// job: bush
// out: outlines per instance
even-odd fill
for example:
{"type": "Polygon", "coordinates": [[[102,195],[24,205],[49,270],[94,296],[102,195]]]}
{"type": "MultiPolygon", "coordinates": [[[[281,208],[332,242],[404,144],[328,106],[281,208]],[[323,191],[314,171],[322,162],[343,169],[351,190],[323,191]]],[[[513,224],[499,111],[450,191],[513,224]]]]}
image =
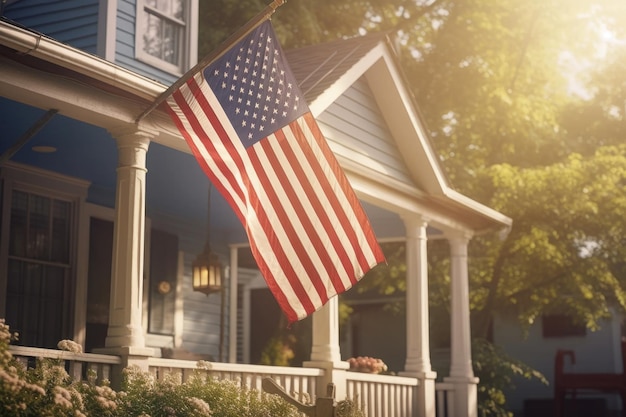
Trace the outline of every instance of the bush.
{"type": "MultiPolygon", "coordinates": [[[[279,396],[241,387],[237,382],[213,379],[205,371],[206,363],[201,361],[193,375],[186,381],[182,383],[180,375],[174,374],[158,381],[150,374],[142,371],[136,367],[129,367],[124,370],[121,390],[117,392],[110,387],[107,381],[97,385],[95,373],[89,373],[87,381],[74,381],[68,374],[59,360],[39,359],[35,368],[28,369],[14,359],[8,349],[10,343],[18,336],[10,333],[8,326],[0,318],[0,416],[27,417],[91,417],[201,417],[205,416],[220,417],[300,417],[298,410],[279,396]]],[[[336,409],[338,417],[364,417],[352,401],[341,401],[336,409]]],[[[61,341],[58,347],[70,350],[76,349],[72,341],[61,341]]]]}

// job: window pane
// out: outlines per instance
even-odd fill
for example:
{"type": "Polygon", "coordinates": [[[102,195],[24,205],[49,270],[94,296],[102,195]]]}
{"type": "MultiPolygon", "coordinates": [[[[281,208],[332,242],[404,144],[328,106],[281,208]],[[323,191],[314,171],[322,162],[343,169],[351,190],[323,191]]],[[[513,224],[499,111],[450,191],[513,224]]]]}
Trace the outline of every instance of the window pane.
{"type": "Polygon", "coordinates": [[[180,66],[183,53],[186,25],[185,27],[186,0],[145,0],[143,12],[142,16],[145,22],[144,33],[142,34],[143,42],[142,48],[144,52],[159,59],[167,62],[176,66],[180,66]]]}
{"type": "Polygon", "coordinates": [[[144,35],[144,51],[151,55],[178,66],[179,60],[179,54],[181,46],[180,42],[183,29],[178,25],[168,21],[150,13],[146,13],[147,29],[144,35]]]}
{"type": "Polygon", "coordinates": [[[28,202],[28,194],[21,192],[13,192],[12,199],[10,234],[10,243],[9,254],[13,256],[24,257],[26,256],[27,239],[27,224],[28,202]]]}
{"type": "Polygon", "coordinates": [[[51,261],[68,263],[69,261],[70,210],[70,203],[56,200],[53,202],[52,225],[52,242],[51,261]]]}
{"type": "Polygon", "coordinates": [[[29,217],[28,238],[27,257],[37,259],[47,260],[49,251],[49,233],[50,199],[35,195],[30,195],[30,210],[29,217]]]}
{"type": "Polygon", "coordinates": [[[146,0],[146,5],[174,18],[181,20],[183,20],[184,16],[184,12],[185,0],[146,0]]]}
{"type": "Polygon", "coordinates": [[[69,301],[70,253],[72,203],[18,191],[12,191],[9,252],[7,274],[6,311],[6,320],[12,329],[20,333],[18,344],[32,346],[54,348],[58,341],[68,337],[69,321],[71,306],[69,301]],[[58,265],[50,265],[48,261],[54,261],[58,265]]]}
{"type": "Polygon", "coordinates": [[[163,29],[163,54],[162,59],[170,63],[174,64],[178,63],[179,39],[180,39],[181,32],[180,28],[176,25],[169,23],[165,22],[163,29]]]}

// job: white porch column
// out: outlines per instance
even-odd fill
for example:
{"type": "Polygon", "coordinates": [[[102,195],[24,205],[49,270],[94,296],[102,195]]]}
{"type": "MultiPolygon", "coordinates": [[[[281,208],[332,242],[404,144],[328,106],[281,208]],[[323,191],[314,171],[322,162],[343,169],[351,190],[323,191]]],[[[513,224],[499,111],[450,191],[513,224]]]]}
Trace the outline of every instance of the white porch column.
{"type": "Polygon", "coordinates": [[[446,234],[450,243],[451,253],[451,355],[450,376],[443,380],[455,384],[455,412],[458,417],[477,417],[477,388],[478,380],[473,373],[471,353],[471,336],[468,277],[468,257],[467,250],[470,236],[461,232],[446,234]]]}
{"type": "Polygon", "coordinates": [[[145,201],[146,155],[150,140],[154,134],[133,128],[112,132],[117,141],[118,153],[117,181],[114,231],[110,306],[108,331],[105,343],[105,349],[110,352],[115,352],[123,356],[135,355],[146,356],[152,351],[145,349],[145,339],[142,324],[143,275],[144,267],[145,201]]]}
{"type": "Polygon", "coordinates": [[[436,373],[431,369],[429,338],[429,309],[428,278],[426,220],[416,214],[415,216],[403,216],[406,230],[406,251],[407,275],[406,279],[407,349],[407,355],[403,375],[419,378],[417,405],[417,412],[419,417],[435,417],[435,385],[436,373]]]}
{"type": "Polygon", "coordinates": [[[303,363],[304,367],[321,368],[325,370],[325,377],[317,386],[317,396],[327,397],[327,384],[331,382],[335,384],[336,392],[336,399],[339,401],[346,399],[346,372],[350,365],[345,361],[341,361],[341,357],[339,343],[339,320],[338,297],[334,296],[324,306],[312,315],[312,341],[311,360],[303,363]]]}

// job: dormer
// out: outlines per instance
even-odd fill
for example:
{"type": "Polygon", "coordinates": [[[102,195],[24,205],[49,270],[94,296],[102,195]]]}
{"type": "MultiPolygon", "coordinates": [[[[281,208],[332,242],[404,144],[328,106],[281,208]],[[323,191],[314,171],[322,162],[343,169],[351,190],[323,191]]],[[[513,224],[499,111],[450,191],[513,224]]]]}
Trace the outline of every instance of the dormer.
{"type": "Polygon", "coordinates": [[[3,17],[57,40],[106,59],[128,69],[169,85],[177,79],[197,62],[198,10],[198,0],[91,0],[54,2],[44,3],[34,0],[9,0],[4,6],[3,17]]]}

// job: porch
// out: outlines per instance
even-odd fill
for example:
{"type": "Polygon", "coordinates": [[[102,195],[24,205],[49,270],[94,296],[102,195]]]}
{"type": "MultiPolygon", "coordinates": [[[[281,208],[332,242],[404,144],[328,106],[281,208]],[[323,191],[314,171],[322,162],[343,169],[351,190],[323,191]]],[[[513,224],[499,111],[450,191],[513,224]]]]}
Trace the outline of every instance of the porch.
{"type": "MultiPolygon", "coordinates": [[[[326,375],[325,370],[320,368],[268,366],[214,362],[205,362],[200,368],[197,361],[146,357],[135,357],[133,363],[153,375],[155,379],[161,379],[170,374],[178,374],[184,382],[193,371],[203,372],[217,379],[239,382],[247,388],[262,392],[262,379],[270,377],[297,401],[306,402],[307,397],[313,403],[319,392],[320,382],[326,375]]],[[[343,390],[347,392],[347,398],[354,400],[367,415],[373,417],[408,417],[417,415],[417,396],[418,378],[370,374],[345,371],[343,390]]],[[[118,381],[123,364],[122,356],[88,353],[77,353],[59,350],[19,346],[10,346],[11,354],[26,366],[33,366],[38,357],[63,361],[66,371],[76,380],[86,380],[88,372],[94,371],[99,382],[103,380],[118,381]]],[[[454,417],[454,383],[436,383],[436,417],[454,417]]]]}

